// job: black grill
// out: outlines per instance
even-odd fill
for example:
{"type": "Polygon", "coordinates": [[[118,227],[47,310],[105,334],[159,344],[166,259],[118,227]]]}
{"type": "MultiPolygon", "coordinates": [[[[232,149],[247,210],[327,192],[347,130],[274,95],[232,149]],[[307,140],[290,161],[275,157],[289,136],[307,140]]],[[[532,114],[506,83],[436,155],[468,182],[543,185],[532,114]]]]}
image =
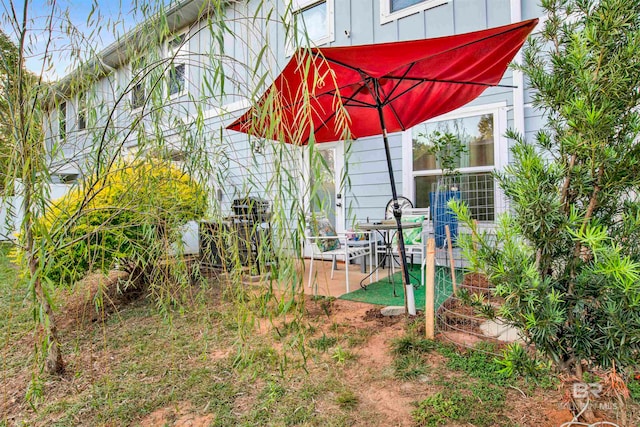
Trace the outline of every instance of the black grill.
{"type": "Polygon", "coordinates": [[[239,199],[235,199],[231,206],[235,216],[247,220],[254,222],[268,222],[269,218],[269,202],[258,198],[247,197],[239,199]]]}

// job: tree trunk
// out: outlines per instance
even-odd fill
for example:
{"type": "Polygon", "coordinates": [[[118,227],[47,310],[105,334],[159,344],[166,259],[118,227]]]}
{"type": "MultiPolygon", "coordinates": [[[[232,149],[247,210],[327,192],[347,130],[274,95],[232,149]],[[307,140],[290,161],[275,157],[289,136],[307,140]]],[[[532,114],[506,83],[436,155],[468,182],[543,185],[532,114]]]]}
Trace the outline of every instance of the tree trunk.
{"type": "MultiPolygon", "coordinates": [[[[57,324],[53,310],[43,290],[39,275],[35,280],[34,287],[39,302],[46,316],[45,329],[47,349],[47,354],[45,364],[47,373],[52,374],[62,374],[65,369],[58,338],[57,324]]],[[[31,275],[37,274],[35,267],[37,263],[35,259],[31,259],[31,275]]]]}
{"type": "MultiPolygon", "coordinates": [[[[574,393],[573,397],[573,401],[576,409],[576,415],[580,414],[579,418],[590,424],[595,421],[595,415],[593,411],[592,406],[590,403],[589,397],[585,398],[576,397],[574,393]]],[[[581,361],[578,360],[575,365],[575,371],[578,381],[583,382],[583,371],[581,361]]]]}

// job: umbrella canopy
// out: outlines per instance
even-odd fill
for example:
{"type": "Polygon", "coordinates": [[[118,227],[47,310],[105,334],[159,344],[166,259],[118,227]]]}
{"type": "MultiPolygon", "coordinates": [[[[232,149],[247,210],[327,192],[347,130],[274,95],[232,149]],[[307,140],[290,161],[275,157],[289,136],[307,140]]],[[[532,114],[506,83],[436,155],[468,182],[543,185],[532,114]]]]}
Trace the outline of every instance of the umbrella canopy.
{"type": "Polygon", "coordinates": [[[409,281],[401,222],[401,217],[391,160],[387,133],[405,130],[417,124],[460,107],[474,99],[489,87],[498,85],[507,67],[537,23],[536,19],[470,33],[431,39],[355,46],[299,49],[256,104],[227,128],[253,135],[272,139],[276,138],[292,144],[305,145],[312,139],[316,142],[330,142],[348,138],[355,139],[382,133],[394,205],[394,214],[399,232],[398,243],[402,264],[406,300],[410,314],[415,314],[415,306],[412,307],[413,291],[409,281]]]}
{"type": "Polygon", "coordinates": [[[315,142],[328,142],[344,139],[345,124],[337,113],[338,96],[350,119],[348,126],[351,139],[382,134],[377,106],[381,105],[387,132],[406,130],[417,124],[460,107],[474,99],[489,87],[498,85],[508,65],[537,23],[537,19],[504,26],[447,37],[400,42],[354,46],[305,49],[298,50],[256,105],[227,128],[263,137],[276,137],[288,143],[307,144],[312,134],[315,142]],[[268,103],[278,110],[277,114],[266,113],[260,107],[268,103]],[[277,116],[277,122],[270,119],[277,116]]]}

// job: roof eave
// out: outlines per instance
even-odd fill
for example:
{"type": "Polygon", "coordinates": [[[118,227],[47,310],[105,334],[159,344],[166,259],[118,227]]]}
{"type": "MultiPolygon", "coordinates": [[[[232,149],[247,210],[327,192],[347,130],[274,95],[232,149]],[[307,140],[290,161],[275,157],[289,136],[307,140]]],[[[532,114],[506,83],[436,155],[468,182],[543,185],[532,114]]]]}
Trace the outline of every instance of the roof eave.
{"type": "Polygon", "coordinates": [[[57,88],[56,93],[61,96],[68,95],[74,81],[83,75],[90,75],[92,80],[102,78],[131,60],[128,54],[132,47],[148,41],[142,35],[148,32],[149,28],[163,16],[167,23],[170,32],[174,32],[189,25],[216,11],[210,0],[186,0],[175,3],[159,14],[137,25],[131,30],[97,54],[94,58],[85,63],[54,83],[57,88]]]}

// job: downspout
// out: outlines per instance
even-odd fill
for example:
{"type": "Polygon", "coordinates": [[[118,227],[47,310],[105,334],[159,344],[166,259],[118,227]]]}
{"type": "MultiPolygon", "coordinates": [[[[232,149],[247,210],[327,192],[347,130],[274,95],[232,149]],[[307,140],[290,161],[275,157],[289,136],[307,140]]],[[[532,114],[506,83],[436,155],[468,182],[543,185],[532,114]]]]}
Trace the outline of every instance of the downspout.
{"type": "MultiPolygon", "coordinates": [[[[514,89],[513,90],[514,127],[515,131],[524,136],[525,130],[524,101],[524,76],[521,70],[513,70],[512,72],[514,89]]],[[[521,0],[510,0],[511,23],[514,23],[522,21],[522,13],[521,0]]],[[[516,63],[521,63],[522,59],[522,53],[519,51],[512,61],[516,63]]]]}

